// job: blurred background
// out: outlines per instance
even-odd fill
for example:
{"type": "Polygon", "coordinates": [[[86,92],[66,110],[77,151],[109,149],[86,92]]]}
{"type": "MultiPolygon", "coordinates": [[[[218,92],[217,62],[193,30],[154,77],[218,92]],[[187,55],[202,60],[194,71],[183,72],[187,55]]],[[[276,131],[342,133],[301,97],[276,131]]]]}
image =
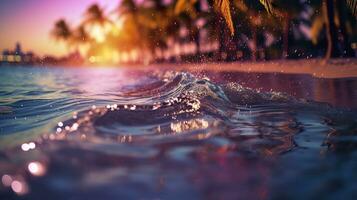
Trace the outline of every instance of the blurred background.
{"type": "Polygon", "coordinates": [[[356,17],[352,14],[357,9],[350,9],[356,1],[332,0],[274,0],[270,1],[248,0],[124,0],[111,1],[101,0],[96,1],[80,0],[76,1],[14,0],[2,0],[0,8],[0,27],[2,31],[0,41],[1,56],[0,63],[5,64],[88,65],[148,64],[152,63],[209,62],[226,62],[247,60],[252,61],[279,59],[332,58],[349,57],[355,57],[357,49],[357,34],[356,17]]]}

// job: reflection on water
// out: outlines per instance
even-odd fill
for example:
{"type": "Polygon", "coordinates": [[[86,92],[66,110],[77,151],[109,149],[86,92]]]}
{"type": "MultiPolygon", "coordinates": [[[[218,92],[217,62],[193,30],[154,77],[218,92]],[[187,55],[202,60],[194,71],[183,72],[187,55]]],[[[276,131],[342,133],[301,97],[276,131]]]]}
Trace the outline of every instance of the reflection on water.
{"type": "Polygon", "coordinates": [[[355,182],[356,154],[357,115],[353,109],[342,109],[319,103],[306,101],[306,99],[328,102],[339,107],[356,108],[356,79],[318,79],[303,75],[255,74],[212,72],[189,73],[150,71],[139,71],[119,69],[100,69],[20,68],[1,68],[3,75],[0,82],[0,108],[5,111],[0,113],[1,148],[0,153],[0,199],[221,199],[325,199],[339,197],[352,200],[357,187],[355,182]]]}
{"type": "Polygon", "coordinates": [[[244,86],[268,92],[271,91],[279,91],[293,96],[299,98],[329,103],[336,106],[343,107],[357,108],[357,85],[356,78],[328,79],[313,77],[309,75],[298,75],[265,73],[252,73],[230,72],[225,72],[213,73],[208,71],[203,74],[210,77],[213,80],[220,83],[236,82],[244,86]]]}

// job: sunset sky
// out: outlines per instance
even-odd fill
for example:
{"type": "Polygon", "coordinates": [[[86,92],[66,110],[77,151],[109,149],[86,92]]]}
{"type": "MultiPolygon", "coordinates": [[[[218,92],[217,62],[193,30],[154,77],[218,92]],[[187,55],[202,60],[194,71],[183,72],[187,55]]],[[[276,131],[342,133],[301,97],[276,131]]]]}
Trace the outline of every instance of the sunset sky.
{"type": "Polygon", "coordinates": [[[106,10],[104,11],[112,11],[118,4],[120,0],[0,0],[0,28],[1,32],[0,39],[0,50],[7,49],[13,49],[16,42],[20,42],[24,51],[32,50],[39,55],[47,55],[49,54],[58,56],[63,55],[66,53],[65,45],[52,39],[50,36],[50,32],[54,24],[54,22],[60,18],[65,18],[70,24],[74,25],[80,22],[81,17],[88,6],[96,2],[106,10]]]}

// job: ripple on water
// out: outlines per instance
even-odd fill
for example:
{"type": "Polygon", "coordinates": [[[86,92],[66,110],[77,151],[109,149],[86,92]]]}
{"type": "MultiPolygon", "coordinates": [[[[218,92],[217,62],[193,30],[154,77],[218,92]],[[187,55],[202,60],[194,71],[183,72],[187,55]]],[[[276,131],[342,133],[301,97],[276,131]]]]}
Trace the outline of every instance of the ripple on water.
{"type": "MultiPolygon", "coordinates": [[[[323,152],[355,151],[355,114],[342,111],[321,105],[302,102],[280,93],[269,92],[264,93],[235,84],[217,85],[206,79],[199,79],[188,73],[171,73],[154,73],[147,83],[143,83],[124,86],[115,101],[94,101],[90,99],[58,99],[54,102],[50,100],[22,100],[14,102],[11,106],[17,116],[36,115],[49,117],[36,122],[47,123],[55,118],[56,114],[48,115],[54,110],[48,108],[55,106],[66,114],[64,120],[56,123],[52,130],[33,140],[25,143],[19,148],[11,148],[0,153],[0,170],[3,174],[2,182],[6,189],[0,189],[0,193],[7,197],[13,195],[9,191],[35,199],[41,198],[62,199],[70,196],[91,199],[96,197],[113,199],[164,198],[174,199],[191,198],[234,199],[238,196],[244,199],[284,198],[285,192],[275,188],[281,186],[288,187],[286,191],[296,191],[283,184],[294,180],[291,174],[300,175],[299,184],[309,180],[309,176],[302,172],[307,169],[314,169],[326,162],[300,164],[307,160],[314,160],[323,152]],[[286,173],[278,173],[281,166],[289,168],[286,173]],[[292,164],[305,166],[294,171],[292,164]],[[306,156],[304,151],[316,153],[306,156]],[[338,114],[338,119],[346,119],[337,121],[334,116],[338,114]],[[314,140],[314,145],[309,144],[309,140],[314,140]],[[53,191],[44,195],[43,191],[53,191]],[[326,146],[317,146],[323,142],[326,146]],[[76,113],[72,112],[75,105],[76,113]]],[[[304,190],[307,196],[312,195],[313,191],[304,190]]]]}

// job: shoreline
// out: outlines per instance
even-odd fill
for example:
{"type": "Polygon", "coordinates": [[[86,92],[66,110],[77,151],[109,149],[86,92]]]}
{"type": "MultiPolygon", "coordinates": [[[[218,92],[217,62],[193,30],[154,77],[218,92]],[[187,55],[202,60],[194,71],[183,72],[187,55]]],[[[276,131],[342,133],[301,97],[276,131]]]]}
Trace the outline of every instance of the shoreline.
{"type": "MultiPolygon", "coordinates": [[[[157,63],[145,65],[143,64],[137,64],[99,65],[43,65],[26,65],[29,67],[39,67],[82,68],[120,68],[141,70],[154,69],[158,69],[186,71],[208,71],[227,72],[229,71],[247,73],[270,73],[293,74],[304,74],[319,78],[357,78],[357,58],[348,58],[342,59],[333,59],[326,61],[322,59],[286,60],[259,61],[257,62],[246,61],[236,62],[221,62],[199,63],[157,63]]],[[[0,68],[13,65],[0,65],[0,68]]]]}
{"type": "Polygon", "coordinates": [[[159,64],[150,65],[144,68],[159,68],[170,69],[174,65],[174,68],[179,70],[202,71],[200,70],[219,71],[230,71],[248,73],[271,73],[294,74],[305,74],[313,76],[319,78],[357,78],[357,59],[353,58],[354,59],[337,59],[326,61],[318,59],[304,60],[285,60],[254,62],[243,62],[221,63],[197,63],[191,64],[187,63],[181,64],[159,64]]]}

